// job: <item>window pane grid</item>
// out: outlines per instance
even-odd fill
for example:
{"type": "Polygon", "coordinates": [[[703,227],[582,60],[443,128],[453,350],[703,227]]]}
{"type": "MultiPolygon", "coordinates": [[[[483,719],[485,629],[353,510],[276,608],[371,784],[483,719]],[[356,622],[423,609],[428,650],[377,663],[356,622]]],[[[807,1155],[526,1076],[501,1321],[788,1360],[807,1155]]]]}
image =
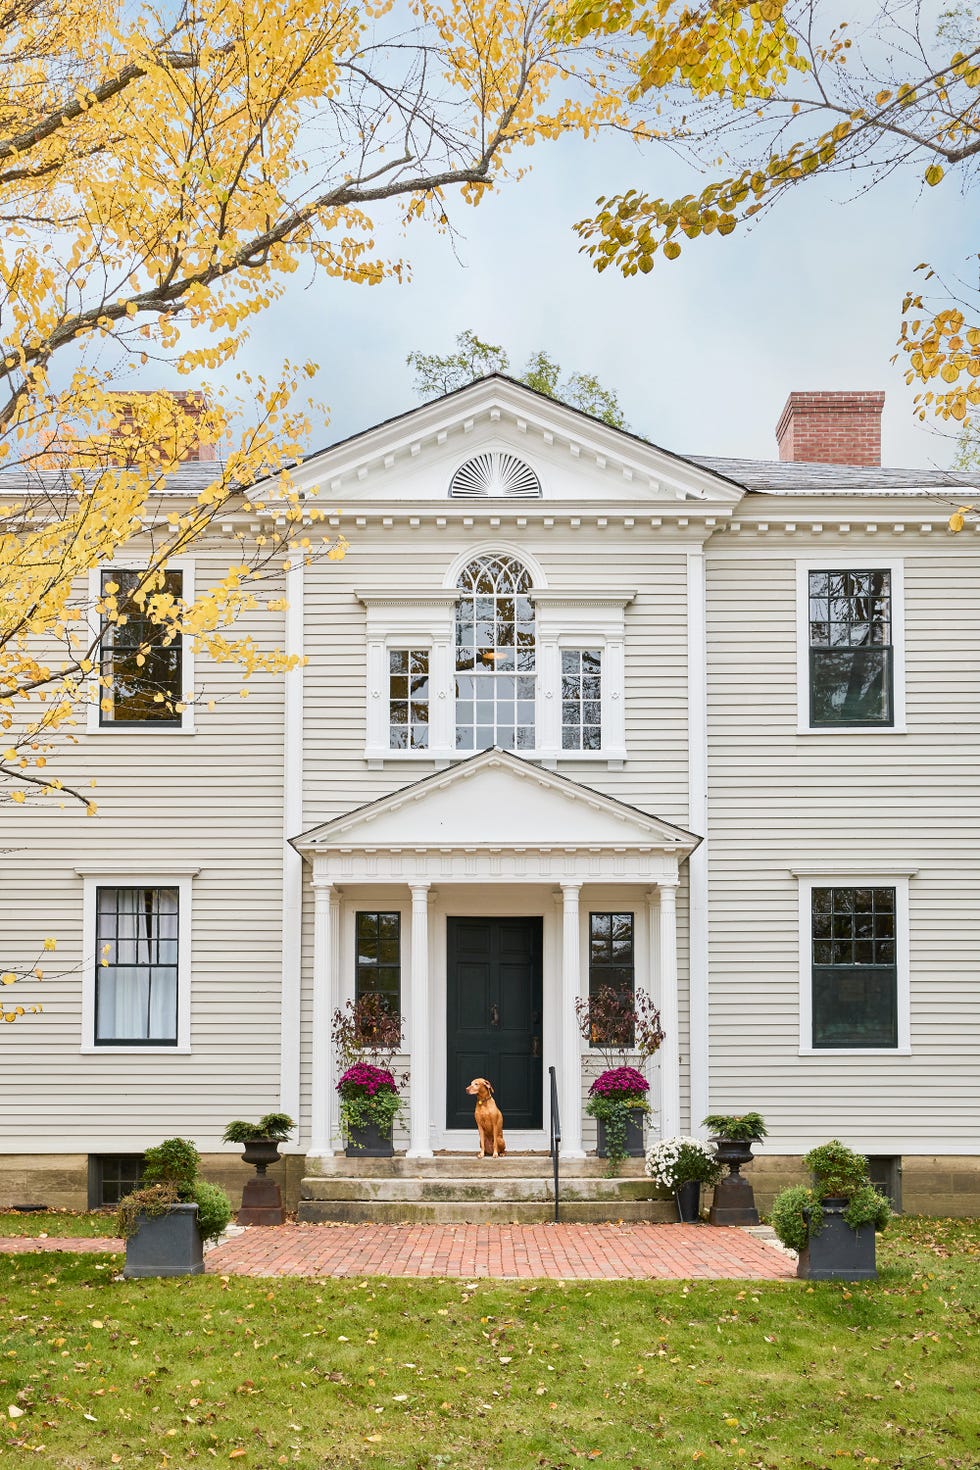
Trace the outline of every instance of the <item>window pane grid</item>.
{"type": "Polygon", "coordinates": [[[813,1044],[814,1048],[894,1048],[898,1045],[897,1019],[896,893],[894,887],[824,887],[811,890],[813,1044]]]}
{"type": "Polygon", "coordinates": [[[887,570],[840,571],[827,570],[808,573],[808,606],[811,726],[893,724],[893,665],[891,573],[887,570]]]}
{"type": "Polygon", "coordinates": [[[177,1038],[178,947],[179,933],[178,894],[177,888],[98,888],[96,895],[96,1020],[95,1039],[98,1044],[175,1045],[177,1038]]]}
{"type": "Polygon", "coordinates": [[[463,593],[456,610],[456,748],[462,750],[477,750],[496,745],[506,749],[533,749],[535,745],[535,695],[536,637],[530,578],[525,568],[508,556],[486,556],[475,559],[463,571],[456,585],[463,593]]]}
{"type": "Polygon", "coordinates": [[[406,650],[389,650],[389,744],[391,749],[427,749],[429,742],[429,650],[406,650]]]}
{"type": "MultiPolygon", "coordinates": [[[[610,987],[620,999],[632,1002],[635,991],[634,936],[634,916],[632,912],[591,912],[589,916],[589,994],[592,999],[602,987],[610,987]]],[[[620,1044],[629,1045],[633,1042],[632,1027],[629,1034],[621,1039],[620,1044]]]]}
{"type": "Polygon", "coordinates": [[[108,569],[102,571],[101,588],[103,597],[114,596],[120,608],[124,608],[122,623],[105,625],[101,646],[100,675],[111,683],[100,690],[100,699],[110,702],[110,709],[100,708],[99,724],[181,724],[181,715],[177,708],[182,696],[182,646],[180,634],[173,634],[149,615],[148,605],[156,594],[178,599],[182,596],[182,572],[164,571],[161,586],[147,597],[143,605],[133,602],[126,608],[127,601],[146,574],[140,571],[108,569]],[[118,591],[110,595],[108,588],[118,586],[118,591]]]}
{"type": "Polygon", "coordinates": [[[561,654],[562,747],[567,750],[599,750],[601,746],[601,649],[564,649],[561,654]]]}
{"type": "Polygon", "coordinates": [[[355,918],[356,941],[355,998],[359,999],[366,994],[375,994],[382,998],[392,1014],[398,1016],[401,1010],[400,987],[400,912],[358,911],[355,918]]]}

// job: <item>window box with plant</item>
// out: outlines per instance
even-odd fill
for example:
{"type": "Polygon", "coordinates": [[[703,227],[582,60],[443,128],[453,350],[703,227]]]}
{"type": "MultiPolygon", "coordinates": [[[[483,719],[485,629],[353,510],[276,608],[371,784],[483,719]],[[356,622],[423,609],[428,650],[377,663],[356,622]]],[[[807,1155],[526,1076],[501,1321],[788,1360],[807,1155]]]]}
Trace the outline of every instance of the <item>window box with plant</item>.
{"type": "Polygon", "coordinates": [[[645,1173],[658,1185],[674,1194],[680,1223],[697,1223],[700,1218],[700,1193],[702,1184],[711,1185],[718,1181],[722,1167],[713,1146],[699,1139],[687,1137],[674,1137],[652,1143],[646,1152],[645,1173]]]}
{"type": "Polygon", "coordinates": [[[267,1168],[280,1160],[279,1144],[286,1139],[296,1124],[287,1114],[270,1112],[254,1123],[244,1120],[234,1120],[227,1125],[222,1141],[242,1145],[244,1162],[253,1165],[256,1173],[244,1186],[241,1208],[236,1217],[237,1223],[244,1225],[281,1225],[285,1219],[280,1186],[267,1176],[267,1168]]]}
{"type": "Polygon", "coordinates": [[[141,1187],[121,1199],[117,1215],[117,1231],[126,1240],[126,1261],[123,1274],[127,1279],[203,1273],[203,1244],[222,1235],[231,1218],[231,1202],[222,1188],[196,1177],[201,1158],[193,1142],[175,1137],[145,1151],[141,1187]]]}
{"type": "Polygon", "coordinates": [[[867,1159],[834,1139],[809,1151],[802,1162],[812,1175],[812,1186],[796,1185],[781,1191],[774,1201],[769,1220],[782,1244],[798,1252],[797,1276],[814,1280],[855,1280],[876,1278],[875,1235],[887,1225],[891,1212],[888,1200],[871,1184],[867,1159]]]}
{"type": "Polygon", "coordinates": [[[392,1011],[386,998],[376,992],[367,991],[334,1013],[331,1034],[336,1053],[344,1069],[336,1086],[339,1097],[340,1124],[349,1156],[390,1157],[394,1154],[393,1129],[402,1105],[398,1084],[392,1070],[393,1057],[401,1043],[403,1018],[392,1011]]]}
{"type": "MultiPolygon", "coordinates": [[[[615,1173],[624,1158],[644,1156],[643,1119],[651,1110],[646,1096],[650,1084],[634,1062],[641,1064],[656,1052],[664,1038],[659,1012],[647,994],[601,983],[585,998],[576,999],[576,1013],[582,1037],[603,1056],[606,1066],[590,1087],[586,1111],[598,1124],[597,1154],[609,1159],[609,1174],[615,1173]]],[[[592,919],[607,917],[593,914],[592,919]]]]}
{"type": "Polygon", "coordinates": [[[719,1163],[728,1168],[728,1174],[717,1181],[709,1219],[713,1225],[756,1225],[760,1224],[751,1184],[741,1176],[741,1167],[753,1160],[752,1145],[768,1136],[763,1117],[757,1112],[749,1112],[739,1115],[709,1114],[702,1122],[710,1131],[711,1141],[715,1146],[719,1163]]]}

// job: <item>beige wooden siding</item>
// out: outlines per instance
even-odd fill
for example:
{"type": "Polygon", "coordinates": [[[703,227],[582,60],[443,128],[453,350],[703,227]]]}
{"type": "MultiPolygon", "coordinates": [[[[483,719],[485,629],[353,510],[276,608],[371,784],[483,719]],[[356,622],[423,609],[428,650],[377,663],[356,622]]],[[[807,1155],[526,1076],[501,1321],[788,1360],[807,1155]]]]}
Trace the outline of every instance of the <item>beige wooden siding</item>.
{"type": "MultiPolygon", "coordinates": [[[[47,979],[7,988],[4,999],[44,1003],[43,1014],[4,1028],[5,1151],[135,1151],[168,1135],[184,1134],[213,1151],[229,1118],[259,1114],[278,1105],[282,878],[283,680],[259,675],[244,684],[239,670],[197,656],[197,683],[215,702],[214,712],[198,709],[196,734],[143,730],[78,733],[77,745],[62,745],[49,764],[69,783],[91,791],[100,811],[90,818],[68,801],[62,810],[52,801],[0,808],[0,926],[4,964],[27,961],[45,935],[57,937],[57,952],[45,956],[47,979]],[[193,884],[191,1054],[81,1054],[81,968],[95,960],[82,952],[82,881],[73,868],[94,865],[167,873],[168,863],[199,865],[193,884]]],[[[262,646],[281,646],[283,615],[263,608],[239,622],[237,632],[251,631],[262,646]]],[[[195,558],[198,589],[227,569],[228,555],[200,552],[195,558]]],[[[276,596],[275,584],[265,584],[262,599],[276,596]]]]}
{"type": "Polygon", "coordinates": [[[714,1110],[760,1109],[771,1126],[770,1152],[794,1152],[835,1135],[879,1153],[976,1153],[977,1062],[980,1051],[980,914],[976,899],[980,878],[980,682],[976,677],[980,616],[978,556],[971,542],[939,534],[889,536],[830,537],[718,536],[708,553],[711,1104],[714,1110]],[[912,1056],[799,1056],[799,952],[798,885],[790,870],[801,864],[862,865],[872,873],[907,864],[919,869],[910,882],[912,1056]],[[908,734],[869,732],[796,734],[796,558],[867,563],[904,557],[908,734]]]}

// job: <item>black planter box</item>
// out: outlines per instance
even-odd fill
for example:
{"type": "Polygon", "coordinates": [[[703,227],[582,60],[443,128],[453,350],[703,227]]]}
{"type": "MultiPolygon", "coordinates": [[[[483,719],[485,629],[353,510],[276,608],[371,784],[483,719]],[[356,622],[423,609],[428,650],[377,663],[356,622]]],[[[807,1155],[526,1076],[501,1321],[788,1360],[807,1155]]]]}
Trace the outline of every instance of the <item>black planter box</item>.
{"type": "Polygon", "coordinates": [[[369,1124],[362,1128],[351,1128],[345,1153],[349,1157],[392,1157],[394,1152],[391,1128],[382,1133],[375,1124],[369,1124]]]}
{"type": "Polygon", "coordinates": [[[812,1280],[855,1280],[877,1279],[874,1226],[870,1223],[854,1229],[842,1219],[846,1203],[842,1200],[822,1200],[821,1205],[823,1217],[823,1227],[810,1238],[800,1254],[797,1269],[797,1277],[812,1280]]]}
{"type": "MultiPolygon", "coordinates": [[[[628,1118],[625,1145],[625,1156],[630,1157],[643,1157],[645,1153],[644,1144],[643,1113],[628,1118]]],[[[601,1120],[597,1120],[598,1137],[597,1142],[597,1157],[608,1157],[605,1123],[601,1120]]]]}
{"type": "Polygon", "coordinates": [[[196,1203],[182,1203],[171,1206],[165,1214],[152,1217],[139,1216],[137,1230],[126,1242],[126,1261],[122,1275],[128,1279],[202,1274],[204,1270],[203,1245],[197,1226],[198,1207],[196,1203]]]}

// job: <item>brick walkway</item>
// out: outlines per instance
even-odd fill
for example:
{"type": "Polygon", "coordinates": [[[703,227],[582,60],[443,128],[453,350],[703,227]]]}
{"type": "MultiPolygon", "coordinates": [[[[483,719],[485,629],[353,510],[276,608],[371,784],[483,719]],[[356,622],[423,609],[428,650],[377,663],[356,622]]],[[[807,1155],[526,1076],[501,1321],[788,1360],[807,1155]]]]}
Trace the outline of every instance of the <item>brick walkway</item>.
{"type": "MultiPolygon", "coordinates": [[[[352,1277],[373,1275],[405,1277],[600,1279],[789,1279],[795,1276],[795,1263],[779,1250],[743,1230],[703,1226],[663,1225],[361,1225],[289,1225],[278,1228],[249,1228],[206,1253],[206,1269],[209,1274],[262,1276],[352,1277]]],[[[123,1241],[109,1237],[0,1237],[0,1254],[34,1252],[122,1252],[123,1241]]]]}
{"type": "Polygon", "coordinates": [[[360,1276],[591,1279],[784,1279],[795,1277],[795,1263],[779,1250],[738,1229],[693,1225],[363,1225],[304,1225],[249,1229],[208,1253],[205,1266],[209,1273],[261,1276],[360,1276]]]}

